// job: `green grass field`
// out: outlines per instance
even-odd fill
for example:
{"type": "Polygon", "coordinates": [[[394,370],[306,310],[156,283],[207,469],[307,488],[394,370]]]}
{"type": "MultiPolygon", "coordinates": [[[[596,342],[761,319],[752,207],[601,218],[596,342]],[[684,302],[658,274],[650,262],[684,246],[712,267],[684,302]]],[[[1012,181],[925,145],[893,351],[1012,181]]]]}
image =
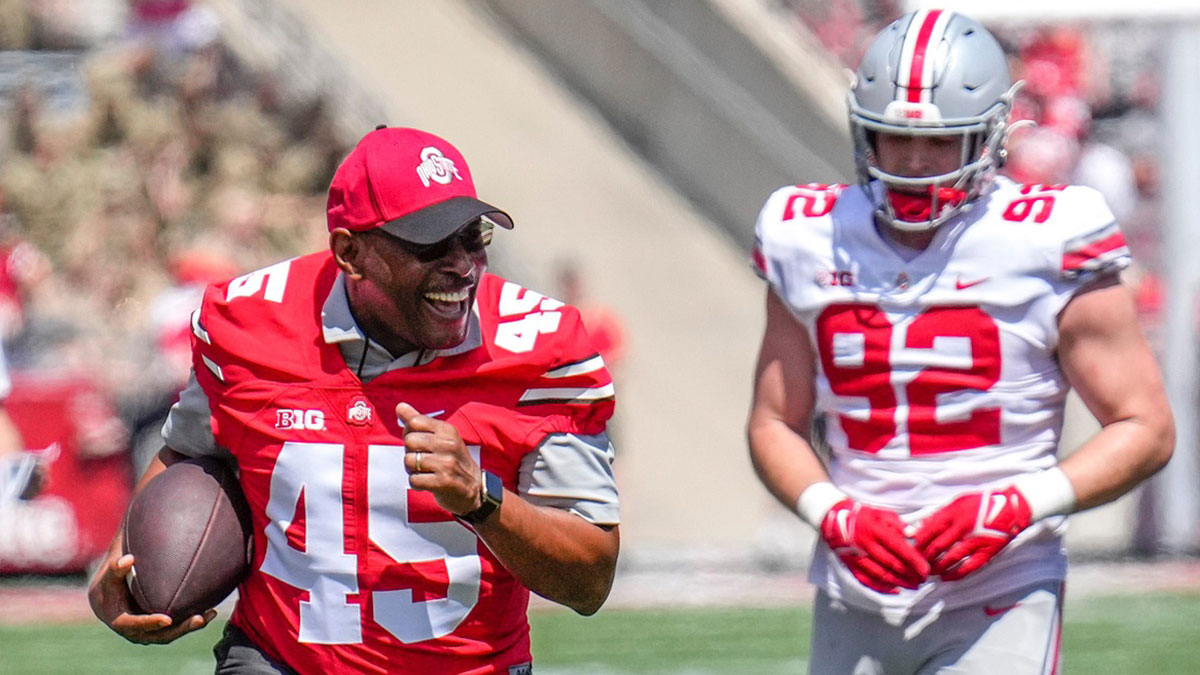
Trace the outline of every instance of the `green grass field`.
{"type": "MultiPolygon", "coordinates": [[[[807,609],[773,609],[609,610],[587,619],[563,611],[535,612],[532,616],[536,673],[540,675],[620,675],[636,673],[690,675],[730,674],[749,675],[804,672],[809,617],[807,609]]],[[[1200,673],[1200,594],[1149,594],[1098,597],[1069,602],[1064,636],[1067,673],[1091,675],[1145,673],[1164,675],[1200,673]]],[[[199,674],[212,672],[211,644],[218,638],[218,625],[165,647],[144,647],[127,644],[98,624],[89,624],[0,626],[0,673],[7,675],[101,673],[199,674]]]]}

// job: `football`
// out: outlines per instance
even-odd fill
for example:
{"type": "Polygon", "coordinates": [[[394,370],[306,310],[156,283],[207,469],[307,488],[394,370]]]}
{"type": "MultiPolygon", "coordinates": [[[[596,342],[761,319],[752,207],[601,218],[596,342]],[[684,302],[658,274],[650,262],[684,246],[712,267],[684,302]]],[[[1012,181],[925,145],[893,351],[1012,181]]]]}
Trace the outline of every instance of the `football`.
{"type": "Polygon", "coordinates": [[[127,579],[134,601],[142,612],[167,614],[176,622],[213,607],[227,597],[247,575],[252,559],[252,541],[249,511],[233,469],[217,459],[201,458],[183,460],[168,467],[134,496],[128,508],[124,528],[124,552],[135,556],[134,566],[127,579]]]}

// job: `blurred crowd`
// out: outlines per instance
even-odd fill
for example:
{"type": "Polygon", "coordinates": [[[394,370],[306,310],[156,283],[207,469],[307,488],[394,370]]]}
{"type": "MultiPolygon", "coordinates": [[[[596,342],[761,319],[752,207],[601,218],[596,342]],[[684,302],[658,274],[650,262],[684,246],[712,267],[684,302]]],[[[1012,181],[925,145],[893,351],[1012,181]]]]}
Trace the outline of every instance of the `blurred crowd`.
{"type": "MultiPolygon", "coordinates": [[[[1136,263],[1128,278],[1137,290],[1139,308],[1150,331],[1157,327],[1162,299],[1162,284],[1153,271],[1161,268],[1159,245],[1161,240],[1158,112],[1160,57],[1154,26],[1112,21],[1082,23],[1030,24],[1012,22],[990,27],[1008,51],[1013,76],[1026,82],[1011,118],[1036,122],[1013,133],[1006,173],[1022,183],[1083,184],[1102,191],[1130,243],[1136,263]]],[[[904,4],[893,0],[768,0],[811,34],[847,68],[854,69],[873,35],[904,13],[904,4]]]]}
{"type": "Polygon", "coordinates": [[[187,376],[190,361],[188,320],[205,283],[323,246],[324,195],[334,168],[349,148],[336,134],[324,100],[289,101],[272,79],[241,67],[223,40],[218,15],[192,0],[0,0],[0,267],[0,328],[14,372],[38,377],[87,376],[109,397],[115,420],[108,427],[112,447],[134,447],[143,460],[158,448],[157,425],[187,376]],[[116,30],[93,31],[98,9],[111,11],[116,30]]]}

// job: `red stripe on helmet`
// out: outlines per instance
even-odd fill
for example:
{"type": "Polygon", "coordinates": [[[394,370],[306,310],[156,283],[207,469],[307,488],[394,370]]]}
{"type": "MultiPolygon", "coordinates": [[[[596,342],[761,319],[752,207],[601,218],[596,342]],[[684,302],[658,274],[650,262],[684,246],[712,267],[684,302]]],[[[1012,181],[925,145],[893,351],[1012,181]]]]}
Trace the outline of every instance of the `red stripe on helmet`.
{"type": "Polygon", "coordinates": [[[923,76],[925,59],[929,48],[930,38],[934,28],[943,10],[937,9],[928,12],[918,33],[911,61],[908,86],[908,101],[916,103],[921,101],[921,92],[924,87],[923,76]]]}

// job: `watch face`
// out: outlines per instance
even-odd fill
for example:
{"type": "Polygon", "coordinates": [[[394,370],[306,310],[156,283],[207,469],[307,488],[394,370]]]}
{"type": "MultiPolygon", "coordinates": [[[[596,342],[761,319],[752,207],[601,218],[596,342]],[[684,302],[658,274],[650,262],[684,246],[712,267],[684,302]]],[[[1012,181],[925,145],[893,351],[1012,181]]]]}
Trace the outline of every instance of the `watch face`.
{"type": "Polygon", "coordinates": [[[493,502],[498,505],[502,502],[504,489],[502,480],[498,475],[485,471],[484,474],[484,496],[487,501],[493,502]]]}

